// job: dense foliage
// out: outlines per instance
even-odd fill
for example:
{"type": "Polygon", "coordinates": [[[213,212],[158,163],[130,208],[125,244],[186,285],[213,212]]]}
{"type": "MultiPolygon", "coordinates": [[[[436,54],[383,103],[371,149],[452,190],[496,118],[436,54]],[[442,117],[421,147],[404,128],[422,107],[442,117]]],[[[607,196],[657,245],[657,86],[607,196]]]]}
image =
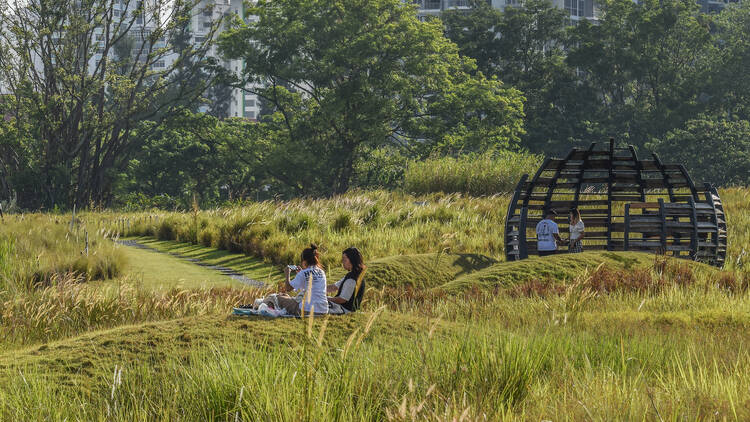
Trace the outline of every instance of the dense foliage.
{"type": "MultiPolygon", "coordinates": [[[[570,147],[611,138],[660,153],[662,160],[683,163],[698,181],[732,186],[750,183],[747,132],[750,115],[750,47],[746,39],[750,29],[750,4],[729,5],[719,14],[702,14],[692,0],[600,1],[597,22],[582,20],[572,26],[567,12],[544,0],[534,0],[500,11],[479,0],[467,11],[445,11],[439,19],[418,20],[413,5],[397,0],[303,0],[261,1],[245,12],[257,18],[233,21],[215,45],[188,46],[184,25],[191,3],[175,4],[175,19],[163,23],[140,44],[122,37],[122,20],[78,13],[72,21],[61,17],[83,5],[69,0],[53,4],[38,0],[21,9],[6,8],[1,23],[0,88],[10,92],[0,103],[0,201],[29,209],[98,205],[111,206],[189,208],[194,199],[203,207],[237,199],[330,195],[356,187],[403,188],[409,163],[448,157],[442,167],[493,151],[528,151],[549,156],[564,154],[570,147]],[[227,118],[226,96],[230,87],[249,87],[261,100],[263,113],[258,122],[227,118]],[[221,72],[214,62],[201,60],[208,48],[218,48],[228,58],[243,59],[247,65],[234,77],[221,72]],[[172,67],[159,72],[152,66],[171,48],[181,56],[172,67]],[[93,54],[102,48],[116,51],[116,60],[93,63],[93,54]],[[98,45],[84,42],[101,26],[113,29],[98,45]],[[58,19],[35,21],[33,16],[59,9],[58,19]],[[23,51],[24,45],[41,56],[42,67],[23,51]]],[[[112,0],[97,0],[89,5],[102,12],[112,11],[112,0]]],[[[497,193],[491,188],[471,192],[497,193]]]]}
{"type": "Polygon", "coordinates": [[[717,15],[702,14],[693,0],[651,0],[636,2],[628,0],[606,0],[598,3],[600,18],[595,22],[583,20],[570,27],[567,13],[545,0],[529,0],[520,8],[509,8],[503,13],[478,0],[469,14],[451,10],[443,14],[447,36],[457,44],[462,55],[475,58],[481,71],[520,89],[526,98],[526,132],[520,144],[532,151],[552,155],[562,155],[572,146],[614,137],[619,141],[633,144],[641,150],[646,146],[658,150],[663,160],[681,162],[700,180],[720,184],[748,184],[750,180],[747,170],[747,145],[743,140],[740,129],[747,124],[749,102],[747,77],[750,66],[750,46],[746,41],[750,28],[750,5],[731,5],[717,15]],[[704,148],[701,136],[684,136],[696,130],[695,118],[705,121],[709,127],[729,125],[722,140],[714,139],[711,144],[712,153],[710,161],[699,152],[704,148]],[[732,165],[725,166],[717,154],[733,157],[732,165]]]}
{"type": "Polygon", "coordinates": [[[470,75],[475,63],[459,56],[455,45],[444,38],[440,22],[420,22],[411,6],[400,0],[372,0],[364,2],[349,0],[283,0],[258,2],[249,12],[258,18],[223,34],[220,45],[229,58],[244,58],[245,66],[241,83],[256,83],[255,93],[272,108],[273,113],[263,122],[272,148],[264,159],[273,162],[274,175],[301,194],[345,192],[350,186],[356,163],[374,149],[392,144],[403,145],[417,154],[431,150],[483,150],[489,147],[506,147],[519,139],[522,122],[522,99],[518,91],[481,75],[470,75]]]}
{"type": "MultiPolygon", "coordinates": [[[[158,1],[136,4],[135,0],[33,0],[19,4],[0,1],[0,90],[9,92],[0,102],[0,178],[5,196],[17,191],[19,204],[27,208],[50,207],[68,208],[110,202],[115,172],[123,168],[130,157],[142,144],[134,131],[157,127],[161,121],[170,117],[175,106],[200,103],[203,92],[212,84],[214,73],[210,70],[215,61],[205,57],[211,43],[206,41],[181,49],[174,48],[177,41],[190,36],[187,23],[197,2],[193,0],[158,1]],[[166,61],[171,50],[177,53],[175,60],[166,61]],[[171,9],[167,20],[163,14],[166,8],[171,9]]],[[[218,18],[207,31],[209,40],[223,22],[218,18]]]]}

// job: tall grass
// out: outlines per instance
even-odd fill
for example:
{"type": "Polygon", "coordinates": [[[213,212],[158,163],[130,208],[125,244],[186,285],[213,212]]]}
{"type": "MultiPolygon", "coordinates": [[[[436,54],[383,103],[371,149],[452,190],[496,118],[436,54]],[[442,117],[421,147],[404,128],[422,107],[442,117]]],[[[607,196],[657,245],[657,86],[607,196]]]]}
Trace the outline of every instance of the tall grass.
{"type": "Polygon", "coordinates": [[[535,155],[505,151],[500,151],[481,154],[474,154],[464,155],[457,158],[446,157],[434,158],[409,164],[404,177],[404,190],[416,194],[425,194],[437,192],[450,193],[462,193],[478,196],[485,195],[506,194],[512,192],[523,174],[534,174],[542,162],[542,158],[535,155]]]}
{"type": "Polygon", "coordinates": [[[247,344],[238,339],[230,339],[183,353],[168,345],[159,345],[167,358],[156,367],[148,362],[117,363],[92,369],[110,375],[96,380],[94,384],[70,397],[48,388],[39,381],[40,374],[31,367],[22,368],[12,387],[0,392],[0,415],[14,419],[63,419],[72,415],[85,419],[129,420],[133,418],[181,420],[414,420],[453,420],[463,414],[475,417],[484,412],[492,418],[522,402],[546,368],[546,347],[534,348],[521,338],[488,333],[482,330],[450,334],[425,333],[414,339],[393,339],[392,346],[386,350],[368,332],[378,318],[371,318],[366,325],[352,332],[348,339],[329,351],[323,345],[326,323],[308,331],[299,348],[279,347],[268,341],[247,344]]]}
{"type": "Polygon", "coordinates": [[[85,284],[70,274],[66,278],[55,279],[51,287],[35,289],[0,301],[0,348],[43,342],[72,336],[94,330],[114,327],[119,325],[171,319],[197,315],[223,314],[237,304],[250,302],[263,294],[259,290],[223,288],[188,290],[174,288],[164,292],[155,292],[141,287],[134,279],[124,279],[113,285],[101,286],[85,284]]]}
{"type": "MultiPolygon", "coordinates": [[[[576,420],[745,420],[750,416],[746,391],[750,384],[750,356],[741,341],[730,340],[723,345],[696,345],[700,339],[717,340],[721,337],[704,332],[686,331],[681,337],[653,331],[613,331],[575,326],[537,326],[509,332],[494,324],[476,325],[461,329],[439,328],[404,338],[360,334],[363,327],[354,330],[348,341],[340,340],[333,344],[321,342],[335,322],[316,323],[297,347],[289,347],[278,339],[249,341],[241,335],[186,349],[183,345],[158,343],[154,349],[139,352],[140,359],[122,361],[78,361],[59,358],[64,367],[75,368],[86,362],[85,369],[98,375],[87,383],[61,388],[32,365],[17,367],[0,392],[0,417],[9,420],[134,420],[334,420],[391,421],[521,420],[565,419],[576,420]]],[[[376,326],[395,315],[384,313],[372,323],[376,326]]]]}
{"type": "MultiPolygon", "coordinates": [[[[117,213],[90,213],[83,217],[93,225],[127,236],[155,236],[161,239],[195,243],[260,257],[277,264],[285,264],[298,261],[300,251],[312,241],[322,246],[323,262],[328,267],[337,267],[341,251],[350,246],[356,246],[363,251],[367,260],[397,255],[449,252],[482,254],[497,259],[504,259],[503,229],[509,196],[476,197],[440,193],[418,196],[382,191],[356,191],[327,199],[299,199],[288,201],[267,201],[224,208],[186,213],[162,212],[121,214],[117,213]]],[[[750,273],[750,189],[732,188],[721,191],[728,220],[729,241],[726,269],[750,273]]]]}
{"type": "Polygon", "coordinates": [[[720,193],[726,214],[727,218],[728,242],[727,260],[725,265],[727,269],[734,270],[738,270],[750,274],[750,188],[729,188],[720,190],[720,193]]]}
{"type": "Polygon", "coordinates": [[[115,278],[121,274],[125,265],[125,258],[114,243],[107,239],[107,234],[92,227],[81,225],[80,221],[53,215],[33,214],[9,215],[0,227],[0,290],[11,291],[27,290],[35,286],[52,284],[56,279],[66,279],[69,275],[80,281],[99,280],[115,278]]]}
{"type": "Polygon", "coordinates": [[[339,266],[341,252],[348,247],[355,246],[361,249],[368,260],[394,255],[433,252],[476,252],[499,258],[503,253],[502,227],[508,200],[504,197],[482,198],[465,197],[459,194],[436,194],[418,197],[383,191],[364,192],[352,192],[329,199],[299,199],[288,201],[267,201],[235,207],[201,211],[197,213],[136,213],[132,214],[94,213],[85,216],[93,223],[128,236],[155,236],[161,239],[191,242],[261,257],[273,263],[284,264],[298,261],[301,250],[314,241],[320,246],[324,265],[335,268],[339,266]]]}
{"type": "Polygon", "coordinates": [[[214,315],[211,324],[202,326],[192,319],[122,329],[120,337],[114,332],[80,338],[30,351],[10,351],[0,355],[0,378],[6,388],[0,389],[0,420],[131,419],[204,420],[496,420],[568,418],[572,420],[693,419],[745,420],[750,416],[746,392],[750,385],[746,328],[750,326],[748,291],[725,289],[712,278],[717,272],[655,258],[651,267],[620,270],[591,268],[557,295],[514,295],[510,287],[493,291],[468,291],[459,296],[416,289],[396,294],[388,288],[368,293],[363,315],[300,321],[225,320],[230,305],[259,293],[244,290],[174,291],[156,295],[125,284],[104,290],[91,283],[61,283],[23,295],[4,305],[2,336],[21,345],[125,323],[176,318],[191,315],[214,315]],[[20,362],[10,365],[10,353],[20,362]]]}
{"type": "MultiPolygon", "coordinates": [[[[0,420],[447,420],[750,420],[750,352],[750,297],[744,248],[750,236],[746,193],[742,189],[722,191],[730,223],[730,263],[724,272],[655,257],[647,267],[590,268],[574,280],[535,279],[524,285],[510,283],[491,289],[467,288],[458,293],[390,285],[368,291],[361,313],[339,318],[272,321],[226,318],[230,307],[262,293],[245,289],[148,291],[138,287],[137,280],[125,279],[120,283],[80,283],[87,275],[65,270],[50,277],[50,284],[0,293],[0,367],[0,420]],[[18,347],[73,336],[89,331],[145,321],[163,322],[94,333],[31,349],[18,347]]],[[[307,242],[324,240],[326,262],[333,266],[344,246],[360,245],[370,258],[412,252],[501,252],[504,205],[501,198],[467,198],[457,195],[412,196],[369,191],[329,199],[263,203],[194,213],[128,214],[129,224],[113,213],[96,213],[80,217],[103,239],[89,250],[106,251],[107,233],[151,234],[261,255],[275,262],[292,259],[307,242]]],[[[0,236],[0,276],[34,273],[23,269],[50,268],[51,257],[35,259],[29,251],[81,255],[81,244],[64,221],[46,243],[31,226],[54,223],[54,217],[36,216],[33,224],[0,236]],[[31,229],[33,242],[22,238],[31,229]]]]}

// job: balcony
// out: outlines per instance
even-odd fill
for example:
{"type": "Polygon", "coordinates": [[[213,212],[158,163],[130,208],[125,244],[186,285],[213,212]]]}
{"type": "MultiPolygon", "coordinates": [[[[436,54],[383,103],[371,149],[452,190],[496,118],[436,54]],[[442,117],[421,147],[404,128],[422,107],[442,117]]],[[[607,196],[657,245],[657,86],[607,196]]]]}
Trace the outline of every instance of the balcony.
{"type": "Polygon", "coordinates": [[[442,0],[423,0],[419,3],[421,3],[421,7],[422,9],[433,10],[441,10],[442,8],[442,0]]]}
{"type": "Polygon", "coordinates": [[[469,8],[470,6],[470,1],[468,0],[445,0],[445,7],[446,9],[453,8],[469,8]]]}

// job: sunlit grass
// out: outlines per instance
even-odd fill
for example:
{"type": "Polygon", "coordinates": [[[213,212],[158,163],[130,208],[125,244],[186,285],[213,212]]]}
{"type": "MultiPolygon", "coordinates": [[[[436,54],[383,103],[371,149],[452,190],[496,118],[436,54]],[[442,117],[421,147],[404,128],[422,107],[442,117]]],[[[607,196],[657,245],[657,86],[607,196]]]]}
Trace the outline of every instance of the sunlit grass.
{"type": "Polygon", "coordinates": [[[84,281],[113,279],[121,274],[128,260],[107,236],[112,234],[83,224],[78,220],[71,222],[70,218],[52,215],[36,214],[8,215],[0,226],[0,291],[11,292],[26,290],[34,286],[52,284],[56,279],[65,278],[71,275],[84,281]]]}
{"type": "MultiPolygon", "coordinates": [[[[262,293],[242,288],[153,290],[131,274],[121,274],[118,281],[86,281],[86,274],[62,271],[48,282],[0,292],[0,420],[655,420],[750,420],[750,292],[745,250],[750,239],[750,207],[745,189],[722,190],[729,221],[730,258],[724,271],[701,264],[636,253],[593,253],[502,263],[502,222],[507,204],[504,199],[445,196],[416,197],[380,192],[354,193],[332,199],[253,204],[191,215],[171,213],[128,214],[130,228],[114,213],[92,213],[79,217],[103,239],[122,231],[188,240],[195,233],[196,245],[168,242],[153,245],[215,260],[237,260],[227,250],[265,257],[269,263],[295,259],[299,249],[311,240],[326,244],[325,259],[331,274],[339,266],[340,250],[351,244],[364,248],[372,273],[362,312],[343,317],[275,320],[227,317],[233,304],[246,303],[262,293]]],[[[53,261],[35,255],[80,253],[80,241],[59,241],[70,229],[55,230],[46,242],[38,236],[18,250],[21,234],[35,228],[21,224],[7,227],[0,246],[0,273],[6,281],[53,261]],[[23,250],[22,262],[6,258],[23,250]]],[[[40,232],[60,216],[29,216],[40,232]]],[[[174,257],[153,253],[154,266],[174,257]]],[[[128,272],[140,259],[121,267],[128,272]]]]}

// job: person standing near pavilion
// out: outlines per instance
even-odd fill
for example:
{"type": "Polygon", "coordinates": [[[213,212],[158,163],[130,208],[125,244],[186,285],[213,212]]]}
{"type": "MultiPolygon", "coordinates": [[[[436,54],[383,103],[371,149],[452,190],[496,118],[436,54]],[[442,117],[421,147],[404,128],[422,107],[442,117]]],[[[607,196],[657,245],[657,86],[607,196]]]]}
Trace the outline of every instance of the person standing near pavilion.
{"type": "Polygon", "coordinates": [[[549,208],[544,210],[543,216],[543,220],[538,223],[536,227],[537,241],[537,250],[539,256],[546,256],[556,254],[558,242],[564,243],[559,234],[558,224],[554,221],[556,214],[554,209],[549,208]]]}

